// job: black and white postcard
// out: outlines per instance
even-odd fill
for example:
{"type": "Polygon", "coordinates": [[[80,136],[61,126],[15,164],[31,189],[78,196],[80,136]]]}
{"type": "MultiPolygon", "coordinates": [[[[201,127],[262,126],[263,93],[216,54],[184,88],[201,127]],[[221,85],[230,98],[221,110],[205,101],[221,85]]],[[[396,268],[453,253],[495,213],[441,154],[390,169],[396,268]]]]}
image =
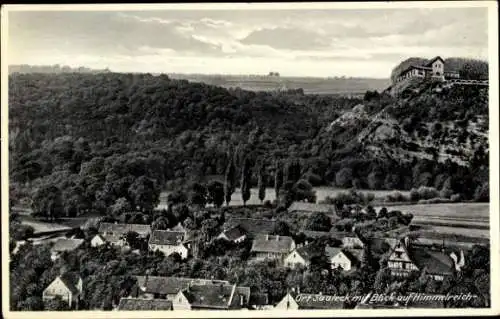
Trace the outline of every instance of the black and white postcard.
{"type": "Polygon", "coordinates": [[[498,14],[496,1],[409,2],[209,4],[35,5],[7,5],[2,7],[2,308],[5,318],[27,318],[272,317],[302,317],[499,314],[498,96],[498,14]]]}

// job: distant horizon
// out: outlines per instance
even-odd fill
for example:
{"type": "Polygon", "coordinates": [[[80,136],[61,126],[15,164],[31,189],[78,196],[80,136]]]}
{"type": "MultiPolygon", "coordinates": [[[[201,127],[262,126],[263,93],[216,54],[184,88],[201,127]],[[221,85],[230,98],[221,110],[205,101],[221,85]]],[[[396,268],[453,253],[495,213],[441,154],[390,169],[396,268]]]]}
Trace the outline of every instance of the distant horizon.
{"type": "Polygon", "coordinates": [[[88,11],[8,11],[8,64],[51,65],[83,65],[97,69],[109,68],[115,72],[126,73],[217,74],[233,75],[264,74],[275,70],[283,76],[323,78],[344,77],[385,79],[390,77],[392,68],[407,57],[415,56],[430,57],[438,55],[444,57],[459,57],[488,60],[488,11],[486,7],[393,8],[367,9],[284,9],[239,10],[221,9],[213,10],[193,9],[187,10],[165,9],[160,10],[88,11]]]}

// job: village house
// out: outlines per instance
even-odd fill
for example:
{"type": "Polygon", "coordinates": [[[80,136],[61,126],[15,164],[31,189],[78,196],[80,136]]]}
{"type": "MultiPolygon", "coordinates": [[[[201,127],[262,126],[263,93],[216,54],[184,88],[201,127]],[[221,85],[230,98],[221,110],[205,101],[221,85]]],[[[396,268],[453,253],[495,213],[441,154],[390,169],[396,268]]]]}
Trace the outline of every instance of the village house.
{"type": "Polygon", "coordinates": [[[295,249],[295,244],[294,240],[290,237],[286,236],[272,235],[257,235],[253,241],[252,245],[251,252],[255,257],[257,259],[267,259],[265,258],[283,260],[291,251],[295,249]]]}
{"type": "Polygon", "coordinates": [[[125,238],[126,234],[130,232],[134,232],[138,234],[140,238],[145,238],[151,234],[151,229],[150,225],[136,224],[105,223],[100,223],[98,232],[101,239],[93,237],[91,241],[94,241],[94,244],[100,244],[102,239],[106,242],[118,246],[124,246],[127,244],[125,238]]]}
{"type": "Polygon", "coordinates": [[[245,230],[245,229],[239,225],[237,225],[223,232],[217,236],[217,239],[222,239],[236,243],[238,243],[242,242],[247,238],[247,234],[245,230]]]}
{"type": "Polygon", "coordinates": [[[350,249],[334,247],[326,246],[325,249],[325,254],[327,257],[332,269],[340,269],[346,272],[353,270],[359,266],[364,253],[363,249],[358,249],[352,248],[350,249]]]}
{"type": "Polygon", "coordinates": [[[290,310],[302,310],[307,309],[311,310],[318,309],[343,309],[344,305],[345,297],[339,296],[334,296],[318,294],[305,294],[294,291],[289,291],[283,298],[275,307],[275,309],[290,310]]]}
{"type": "Polygon", "coordinates": [[[173,300],[173,310],[240,310],[249,307],[250,293],[250,288],[233,285],[221,284],[214,284],[210,285],[190,285],[186,288],[178,292],[178,293],[173,300]]]}
{"type": "Polygon", "coordinates": [[[71,309],[78,308],[78,304],[83,290],[83,283],[81,277],[77,274],[73,272],[66,272],[54,279],[44,291],[43,290],[42,299],[44,301],[48,301],[53,299],[59,297],[68,304],[71,309]]]}
{"type": "MultiPolygon", "coordinates": [[[[243,218],[231,218],[224,224],[223,231],[218,237],[222,238],[227,237],[232,237],[237,236],[240,231],[248,238],[252,238],[257,235],[262,234],[268,234],[273,233],[276,225],[276,220],[265,219],[243,218]],[[232,230],[236,233],[228,235],[226,234],[226,232],[230,231],[236,227],[236,226],[240,227],[236,230],[232,230]]],[[[241,235],[239,238],[241,239],[241,235]]]]}
{"type": "Polygon", "coordinates": [[[166,257],[174,253],[178,253],[182,259],[186,259],[190,253],[191,243],[186,241],[186,232],[180,232],[164,230],[154,230],[151,235],[148,243],[150,251],[159,251],[163,252],[166,257]]]}
{"type": "Polygon", "coordinates": [[[284,263],[285,267],[293,268],[298,266],[307,267],[311,264],[311,259],[322,256],[322,251],[318,250],[317,246],[313,245],[305,245],[299,247],[294,250],[285,258],[284,263]]]}
{"type": "Polygon", "coordinates": [[[132,297],[148,299],[166,299],[172,301],[178,292],[186,288],[190,285],[224,284],[229,285],[229,281],[196,278],[176,277],[146,276],[136,276],[137,280],[137,289],[133,289],[132,297]]]}
{"type": "Polygon", "coordinates": [[[84,242],[84,239],[83,239],[60,238],[56,240],[51,248],[51,257],[52,261],[54,261],[59,258],[59,257],[63,252],[68,251],[72,251],[76,249],[81,246],[84,242]]]}
{"type": "Polygon", "coordinates": [[[164,299],[155,299],[135,298],[125,297],[121,298],[117,307],[116,310],[123,311],[145,311],[166,310],[173,310],[172,303],[171,301],[164,299]]]}
{"type": "Polygon", "coordinates": [[[97,234],[90,240],[91,247],[98,247],[106,244],[106,240],[102,235],[98,234],[97,234]]]}
{"type": "Polygon", "coordinates": [[[450,276],[461,269],[465,263],[463,256],[463,252],[459,253],[460,259],[455,252],[447,253],[444,248],[438,249],[427,246],[412,245],[408,237],[395,241],[388,255],[387,264],[393,276],[407,276],[413,271],[422,271],[428,276],[436,280],[441,281],[450,276]]]}
{"type": "Polygon", "coordinates": [[[405,80],[409,78],[429,78],[441,80],[445,80],[445,77],[454,78],[459,78],[458,72],[452,71],[445,72],[445,61],[441,57],[437,56],[436,57],[421,64],[415,63],[410,64],[409,66],[399,72],[399,74],[394,81],[400,82],[405,80]]]}

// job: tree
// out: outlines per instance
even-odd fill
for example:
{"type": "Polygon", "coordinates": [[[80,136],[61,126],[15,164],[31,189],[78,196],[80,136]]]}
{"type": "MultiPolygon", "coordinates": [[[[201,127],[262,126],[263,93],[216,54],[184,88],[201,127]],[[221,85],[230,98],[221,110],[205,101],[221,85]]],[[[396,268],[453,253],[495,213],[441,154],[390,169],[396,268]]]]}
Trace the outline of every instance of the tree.
{"type": "Polygon", "coordinates": [[[283,179],[284,183],[291,182],[291,183],[295,183],[300,179],[301,175],[301,166],[299,160],[295,159],[290,159],[287,163],[285,167],[284,177],[283,179]]]}
{"type": "Polygon", "coordinates": [[[224,202],[224,186],[221,182],[217,181],[212,181],[208,184],[207,188],[208,194],[207,203],[213,203],[215,207],[221,207],[224,202]]]}
{"type": "Polygon", "coordinates": [[[128,231],[124,236],[124,238],[127,243],[132,249],[136,249],[140,248],[141,244],[141,241],[137,232],[133,231],[128,231]]]}
{"type": "Polygon", "coordinates": [[[125,197],[120,197],[122,198],[117,199],[114,204],[110,207],[111,213],[112,215],[116,217],[122,214],[131,210],[131,206],[129,202],[125,197]]]}
{"type": "Polygon", "coordinates": [[[134,206],[140,207],[143,211],[150,212],[158,205],[159,201],[160,189],[155,181],[143,175],[138,178],[132,183],[128,189],[129,196],[133,201],[134,206]]]}
{"type": "Polygon", "coordinates": [[[244,161],[243,162],[243,166],[241,176],[241,183],[240,183],[242,198],[244,206],[245,206],[247,201],[250,199],[251,193],[251,172],[250,161],[248,157],[245,157],[244,161]]]}
{"type": "Polygon", "coordinates": [[[58,187],[51,185],[43,185],[36,190],[33,196],[33,200],[32,204],[33,212],[36,215],[42,216],[50,220],[54,220],[62,216],[63,212],[62,194],[60,189],[58,187]]]}
{"type": "Polygon", "coordinates": [[[279,197],[280,189],[282,188],[283,184],[283,172],[280,161],[278,159],[275,163],[275,175],[274,182],[275,196],[277,200],[279,197]]]}
{"type": "Polygon", "coordinates": [[[292,189],[293,196],[293,200],[296,201],[303,201],[312,202],[312,203],[316,202],[316,194],[312,186],[307,180],[301,179],[295,183],[292,189]]]}
{"type": "Polygon", "coordinates": [[[335,182],[338,187],[347,188],[351,186],[352,184],[353,176],[353,172],[351,168],[344,168],[337,172],[335,176],[335,182]]]}
{"type": "Polygon", "coordinates": [[[231,155],[229,161],[227,168],[226,169],[225,177],[224,190],[224,198],[227,206],[228,206],[231,200],[231,195],[234,193],[236,180],[235,182],[236,174],[235,167],[233,158],[231,155]]]}
{"type": "Polygon", "coordinates": [[[265,173],[263,161],[261,161],[258,166],[257,170],[258,178],[258,196],[261,203],[263,202],[265,198],[266,186],[265,181],[265,177],[264,173],[265,173]]]}
{"type": "Polygon", "coordinates": [[[286,222],[282,221],[277,221],[274,226],[272,233],[272,234],[276,235],[285,236],[290,236],[291,233],[290,232],[289,226],[286,222]]]}
{"type": "Polygon", "coordinates": [[[195,205],[202,207],[205,207],[207,200],[207,191],[206,186],[202,184],[197,182],[193,182],[195,183],[192,183],[188,194],[188,199],[190,204],[195,205]]]}
{"type": "Polygon", "coordinates": [[[315,212],[307,218],[305,226],[306,229],[316,231],[322,231],[326,232],[330,231],[332,225],[330,217],[323,213],[315,212]]]}
{"type": "Polygon", "coordinates": [[[214,237],[218,234],[219,230],[218,224],[216,220],[210,218],[210,219],[203,220],[201,224],[201,238],[203,238],[205,242],[208,242],[214,237]]]}

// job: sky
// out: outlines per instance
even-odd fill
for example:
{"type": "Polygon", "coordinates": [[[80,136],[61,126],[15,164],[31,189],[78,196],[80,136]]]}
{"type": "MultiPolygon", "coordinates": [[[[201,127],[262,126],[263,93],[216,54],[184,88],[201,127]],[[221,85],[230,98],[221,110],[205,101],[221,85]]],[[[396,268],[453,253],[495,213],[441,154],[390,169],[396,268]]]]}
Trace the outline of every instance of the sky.
{"type": "Polygon", "coordinates": [[[272,71],[285,76],[311,76],[326,77],[341,76],[387,78],[395,65],[407,57],[464,57],[488,59],[488,25],[486,8],[414,8],[400,9],[253,10],[205,10],[91,11],[13,11],[8,14],[8,63],[14,64],[86,66],[99,69],[109,67],[112,71],[121,72],[235,74],[267,74],[272,71]]]}

